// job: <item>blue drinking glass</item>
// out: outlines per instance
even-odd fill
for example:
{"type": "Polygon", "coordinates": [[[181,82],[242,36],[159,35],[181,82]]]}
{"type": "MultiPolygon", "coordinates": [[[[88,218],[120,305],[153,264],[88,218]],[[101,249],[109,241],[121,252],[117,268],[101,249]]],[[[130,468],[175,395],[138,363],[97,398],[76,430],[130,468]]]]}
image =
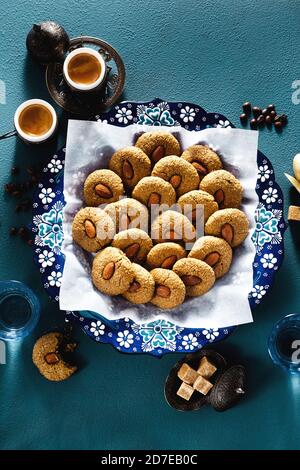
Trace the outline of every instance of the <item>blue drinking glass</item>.
{"type": "Polygon", "coordinates": [[[30,334],[37,324],[40,316],[40,303],[35,293],[24,284],[18,281],[0,281],[0,339],[7,341],[20,339],[30,334]]]}
{"type": "Polygon", "coordinates": [[[268,343],[268,351],[273,362],[287,371],[293,374],[300,373],[300,314],[289,314],[277,322],[274,326],[271,332],[268,343]]]}

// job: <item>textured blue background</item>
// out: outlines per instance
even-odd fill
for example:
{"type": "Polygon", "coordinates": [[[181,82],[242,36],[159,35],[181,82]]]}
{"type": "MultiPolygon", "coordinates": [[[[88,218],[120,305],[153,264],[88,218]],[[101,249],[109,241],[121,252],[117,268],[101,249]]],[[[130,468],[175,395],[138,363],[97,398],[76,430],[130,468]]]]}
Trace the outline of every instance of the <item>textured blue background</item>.
{"type": "MultiPolygon", "coordinates": [[[[0,449],[183,449],[277,449],[300,448],[300,378],[293,379],[273,366],[268,358],[266,343],[272,324],[284,314],[298,310],[299,296],[299,229],[289,230],[286,234],[286,257],[271,293],[255,313],[255,323],[238,328],[222,347],[227,353],[236,354],[247,367],[249,378],[249,393],[244,402],[223,414],[218,414],[208,407],[191,414],[183,414],[170,409],[164,401],[163,388],[165,377],[179,355],[169,355],[159,360],[150,357],[121,355],[109,346],[100,346],[78,333],[82,363],[81,371],[66,383],[49,383],[39,376],[31,361],[31,352],[34,341],[39,334],[63,324],[56,306],[48,300],[41,287],[38,271],[33,263],[31,250],[19,240],[8,238],[9,225],[28,222],[29,215],[18,216],[13,213],[14,204],[0,193],[1,250],[0,279],[19,279],[36,290],[42,302],[42,319],[36,332],[20,345],[10,344],[8,350],[8,364],[0,367],[0,449]]],[[[291,169],[291,157],[298,151],[300,107],[291,103],[291,82],[300,78],[298,48],[300,28],[300,5],[298,1],[248,0],[164,0],[93,0],[89,1],[77,0],[14,2],[2,0],[0,6],[0,79],[5,81],[7,89],[7,105],[0,105],[0,133],[10,130],[14,110],[22,100],[34,97],[48,98],[42,70],[26,58],[25,38],[32,22],[50,18],[62,23],[73,37],[82,33],[101,37],[110,42],[120,51],[127,67],[127,81],[124,99],[146,100],[158,96],[170,100],[185,100],[197,103],[210,111],[218,111],[226,115],[238,126],[240,105],[246,99],[263,106],[273,102],[289,115],[289,125],[281,135],[265,130],[260,133],[260,148],[272,161],[279,182],[284,190],[287,206],[291,199],[299,203],[299,198],[290,188],[282,173],[291,169]]],[[[14,162],[24,167],[49,158],[54,148],[34,149],[12,139],[0,143],[1,172],[0,179],[1,186],[10,179],[10,168],[14,162]]],[[[65,123],[61,123],[60,142],[65,138],[65,123]]]]}

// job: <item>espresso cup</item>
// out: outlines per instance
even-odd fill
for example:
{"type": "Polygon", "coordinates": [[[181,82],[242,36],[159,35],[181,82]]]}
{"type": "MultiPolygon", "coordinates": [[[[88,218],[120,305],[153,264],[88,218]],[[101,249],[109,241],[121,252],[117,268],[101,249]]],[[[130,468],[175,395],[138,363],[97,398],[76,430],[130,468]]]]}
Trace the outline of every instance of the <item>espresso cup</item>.
{"type": "Polygon", "coordinates": [[[46,101],[39,99],[31,99],[22,103],[17,109],[14,116],[14,125],[17,133],[25,142],[38,144],[49,140],[54,134],[57,128],[58,121],[56,112],[52,106],[46,101]]]}
{"type": "Polygon", "coordinates": [[[63,71],[64,79],[71,89],[78,92],[87,92],[94,91],[101,88],[103,85],[106,74],[106,63],[100,53],[93,49],[86,47],[81,47],[74,50],[68,54],[64,62],[63,71]]]}

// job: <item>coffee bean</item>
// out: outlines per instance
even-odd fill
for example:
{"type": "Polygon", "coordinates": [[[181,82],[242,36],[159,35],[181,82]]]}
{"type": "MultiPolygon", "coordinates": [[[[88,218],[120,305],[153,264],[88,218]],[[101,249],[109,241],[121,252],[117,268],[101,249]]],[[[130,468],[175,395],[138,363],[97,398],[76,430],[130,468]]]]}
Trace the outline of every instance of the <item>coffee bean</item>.
{"type": "Polygon", "coordinates": [[[13,196],[17,198],[21,197],[22,194],[20,190],[15,190],[11,193],[12,195],[13,196]]]}
{"type": "Polygon", "coordinates": [[[23,236],[26,234],[27,234],[27,230],[26,227],[20,227],[18,230],[18,235],[23,236]]]}
{"type": "Polygon", "coordinates": [[[12,167],[11,169],[11,173],[12,175],[16,175],[19,174],[19,170],[20,171],[18,167],[12,167]]]}
{"type": "Polygon", "coordinates": [[[286,125],[288,121],[287,115],[286,114],[282,114],[281,117],[281,122],[284,124],[282,125],[286,125]]]}
{"type": "Polygon", "coordinates": [[[254,119],[251,119],[250,124],[251,129],[257,129],[257,123],[256,119],[252,118],[254,119]]]}
{"type": "Polygon", "coordinates": [[[281,130],[283,126],[282,122],[280,120],[276,120],[278,121],[275,121],[274,125],[276,129],[277,130],[281,130]]]}
{"type": "Polygon", "coordinates": [[[242,113],[240,116],[240,120],[242,124],[242,125],[246,125],[247,123],[248,118],[246,114],[247,113],[242,113]]]}
{"type": "Polygon", "coordinates": [[[264,127],[265,123],[265,119],[263,115],[262,114],[258,116],[257,121],[257,126],[260,128],[264,127]]]}
{"type": "Polygon", "coordinates": [[[272,125],[273,121],[271,116],[269,115],[268,114],[265,118],[266,125],[269,127],[272,125]]]}
{"type": "Polygon", "coordinates": [[[15,227],[11,227],[9,231],[9,233],[12,237],[13,236],[17,234],[17,228],[15,227]]]}
{"type": "Polygon", "coordinates": [[[245,114],[248,116],[251,114],[251,103],[249,102],[245,102],[242,106],[242,108],[245,114]]]}
{"type": "Polygon", "coordinates": [[[31,181],[33,184],[37,184],[38,182],[38,177],[34,175],[31,176],[31,181]]]}
{"type": "Polygon", "coordinates": [[[254,118],[258,118],[258,115],[259,117],[262,113],[262,112],[261,108],[257,107],[253,107],[252,111],[253,113],[254,118]]]}
{"type": "Polygon", "coordinates": [[[271,104],[267,106],[267,108],[269,112],[269,113],[273,111],[275,111],[275,105],[271,104]]]}
{"type": "Polygon", "coordinates": [[[281,121],[281,116],[277,114],[276,114],[274,118],[274,122],[281,121]]]}
{"type": "Polygon", "coordinates": [[[269,110],[266,108],[265,107],[262,111],[262,115],[265,117],[269,114],[269,110]]]}
{"type": "Polygon", "coordinates": [[[15,189],[15,185],[12,183],[7,183],[6,185],[5,183],[4,189],[6,193],[11,194],[15,189]]]}
{"type": "Polygon", "coordinates": [[[271,116],[272,120],[273,122],[276,116],[276,114],[275,110],[272,110],[269,115],[271,116]]]}

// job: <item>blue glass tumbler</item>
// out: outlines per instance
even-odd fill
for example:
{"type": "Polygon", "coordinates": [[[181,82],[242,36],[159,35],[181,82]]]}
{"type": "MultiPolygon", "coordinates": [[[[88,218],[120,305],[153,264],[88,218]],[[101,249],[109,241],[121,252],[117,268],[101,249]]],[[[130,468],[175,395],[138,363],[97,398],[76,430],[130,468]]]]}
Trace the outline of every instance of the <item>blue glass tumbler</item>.
{"type": "Polygon", "coordinates": [[[30,334],[37,324],[40,316],[40,303],[35,293],[24,284],[18,281],[0,281],[0,339],[7,341],[20,339],[30,334]]]}
{"type": "Polygon", "coordinates": [[[293,374],[300,373],[300,314],[289,314],[284,317],[275,324],[272,330],[269,338],[268,347],[269,353],[272,360],[275,364],[281,367],[285,370],[293,374]]]}

